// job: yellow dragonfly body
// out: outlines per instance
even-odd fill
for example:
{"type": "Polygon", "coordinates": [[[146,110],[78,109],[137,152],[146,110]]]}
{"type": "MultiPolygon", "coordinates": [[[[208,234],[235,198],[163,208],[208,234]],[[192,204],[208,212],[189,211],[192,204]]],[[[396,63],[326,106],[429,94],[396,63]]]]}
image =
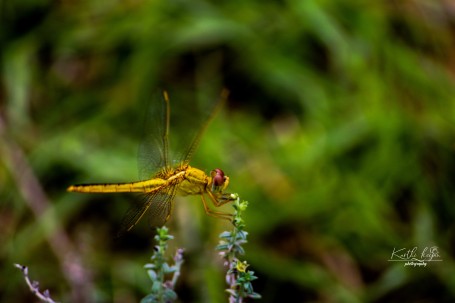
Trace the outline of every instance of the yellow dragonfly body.
{"type": "MultiPolygon", "coordinates": [[[[197,134],[191,143],[187,151],[177,165],[171,166],[169,162],[168,147],[168,133],[170,112],[168,95],[165,91],[163,95],[164,99],[163,109],[154,121],[151,144],[145,146],[150,151],[142,152],[143,158],[150,155],[149,166],[153,172],[150,179],[135,182],[117,183],[83,184],[70,186],[67,190],[71,192],[92,193],[115,193],[128,192],[145,194],[141,203],[133,205],[127,213],[122,223],[121,232],[131,230],[145,214],[148,214],[151,226],[161,226],[170,218],[173,208],[175,195],[200,195],[205,210],[208,215],[229,220],[233,218],[231,214],[215,211],[209,208],[205,196],[208,196],[213,205],[217,207],[234,200],[233,195],[224,192],[229,183],[229,179],[219,167],[211,171],[210,176],[201,170],[190,166],[189,161],[206,127],[216,111],[212,112],[209,119],[197,134]]],[[[227,96],[227,91],[222,92],[222,102],[227,96]]]]}

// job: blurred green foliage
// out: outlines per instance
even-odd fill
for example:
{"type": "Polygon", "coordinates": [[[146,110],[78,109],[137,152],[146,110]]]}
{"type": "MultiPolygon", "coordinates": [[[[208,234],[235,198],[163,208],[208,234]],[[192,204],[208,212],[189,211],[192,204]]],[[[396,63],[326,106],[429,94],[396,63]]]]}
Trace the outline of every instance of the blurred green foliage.
{"type": "MultiPolygon", "coordinates": [[[[172,110],[181,116],[193,116],[187,101],[207,89],[213,98],[205,97],[207,107],[225,86],[231,93],[229,101],[207,130],[192,164],[207,171],[220,166],[231,178],[230,189],[251,203],[245,218],[249,235],[247,259],[259,278],[254,289],[262,295],[262,302],[454,302],[455,296],[455,266],[454,190],[455,164],[454,7],[450,1],[323,1],[186,1],[182,0],[66,1],[24,0],[0,2],[0,13],[0,297],[5,302],[34,301],[13,263],[25,264],[44,288],[49,288],[55,300],[67,302],[137,302],[147,292],[148,282],[142,266],[151,253],[153,236],[145,223],[117,242],[113,236],[132,195],[82,195],[66,193],[65,188],[74,183],[133,181],[137,176],[136,151],[144,130],[144,107],[161,88],[170,89],[172,110]],[[431,262],[424,268],[403,267],[403,263],[388,261],[394,248],[423,248],[437,246],[443,262],[431,262]]],[[[198,198],[179,198],[169,228],[179,246],[186,248],[185,262],[177,291],[182,302],[225,302],[223,269],[215,250],[218,234],[227,224],[205,216],[198,198]]],[[[171,143],[186,139],[184,130],[171,133],[171,143]]]]}

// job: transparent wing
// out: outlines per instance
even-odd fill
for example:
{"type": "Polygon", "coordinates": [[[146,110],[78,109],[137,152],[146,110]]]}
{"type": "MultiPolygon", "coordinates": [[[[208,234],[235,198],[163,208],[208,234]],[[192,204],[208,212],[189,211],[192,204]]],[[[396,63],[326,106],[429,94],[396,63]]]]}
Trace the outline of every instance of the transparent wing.
{"type": "MultiPolygon", "coordinates": [[[[205,105],[200,109],[200,113],[196,119],[190,124],[193,126],[186,131],[186,136],[189,143],[184,147],[186,148],[181,148],[179,153],[177,153],[176,159],[178,159],[180,163],[184,164],[188,164],[198,146],[201,139],[210,123],[214,118],[223,105],[226,101],[229,94],[228,90],[222,89],[218,102],[211,102],[207,103],[207,100],[200,102],[205,105]]],[[[200,97],[206,99],[211,97],[215,94],[208,93],[200,97]]]]}
{"type": "Polygon", "coordinates": [[[144,195],[136,201],[131,202],[134,204],[127,210],[124,216],[120,225],[120,228],[117,234],[117,238],[122,236],[129,231],[138,223],[152,203],[152,200],[150,199],[150,195],[144,195]]]}
{"type": "Polygon", "coordinates": [[[139,176],[142,180],[149,179],[164,168],[169,169],[170,166],[188,164],[195,151],[199,144],[201,138],[210,123],[226,100],[228,95],[228,91],[224,89],[221,93],[218,102],[212,102],[213,96],[217,95],[208,89],[204,89],[198,94],[188,92],[184,90],[172,92],[170,95],[171,100],[175,99],[179,101],[173,102],[172,118],[171,116],[170,103],[167,93],[163,93],[161,97],[153,98],[153,102],[147,107],[145,126],[145,134],[139,147],[138,156],[138,162],[139,176]],[[174,139],[172,149],[174,153],[170,157],[169,138],[170,119],[172,122],[171,126],[174,139]],[[175,160],[171,164],[170,160],[175,160]]]}
{"type": "Polygon", "coordinates": [[[118,235],[121,236],[132,229],[144,216],[148,217],[149,223],[151,227],[163,226],[169,218],[173,209],[173,203],[176,192],[177,185],[170,185],[157,192],[144,195],[138,201],[132,202],[134,203],[127,211],[122,221],[118,235]]]}
{"type": "Polygon", "coordinates": [[[146,107],[145,122],[144,121],[145,129],[144,134],[138,150],[138,166],[139,176],[141,180],[149,179],[163,168],[169,166],[168,136],[169,128],[170,111],[167,93],[163,93],[161,96],[157,94],[146,107]]]}
{"type": "Polygon", "coordinates": [[[159,193],[154,197],[152,202],[148,210],[146,215],[148,218],[148,222],[150,227],[160,227],[164,225],[169,219],[172,213],[174,204],[174,200],[177,186],[172,186],[168,191],[159,193]]]}

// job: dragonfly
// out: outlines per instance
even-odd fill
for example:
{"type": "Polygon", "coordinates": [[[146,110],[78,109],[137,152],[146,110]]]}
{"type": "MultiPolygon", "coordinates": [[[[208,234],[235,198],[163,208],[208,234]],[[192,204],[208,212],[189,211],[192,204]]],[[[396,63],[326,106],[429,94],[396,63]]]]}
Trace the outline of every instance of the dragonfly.
{"type": "Polygon", "coordinates": [[[203,170],[193,167],[189,163],[195,151],[204,132],[220,107],[227,99],[228,91],[224,89],[221,93],[220,99],[202,126],[193,138],[186,150],[182,153],[177,161],[170,162],[169,149],[170,102],[168,93],[164,90],[161,102],[153,110],[151,125],[146,129],[150,130],[139,148],[139,170],[144,179],[139,181],[120,183],[79,184],[69,186],[66,190],[70,192],[89,193],[142,193],[142,199],[133,204],[127,212],[122,221],[119,234],[130,231],[144,216],[148,217],[150,226],[155,227],[164,225],[170,219],[174,206],[175,196],[199,195],[207,215],[232,221],[232,214],[213,210],[208,204],[209,200],[216,208],[236,199],[235,195],[224,192],[229,183],[229,177],[219,168],[213,169],[208,176],[203,170]]]}

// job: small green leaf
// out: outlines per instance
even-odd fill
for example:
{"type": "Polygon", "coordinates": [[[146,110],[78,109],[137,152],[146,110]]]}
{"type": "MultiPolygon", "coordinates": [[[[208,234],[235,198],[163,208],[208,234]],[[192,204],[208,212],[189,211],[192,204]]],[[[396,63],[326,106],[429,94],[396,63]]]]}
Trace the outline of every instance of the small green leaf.
{"type": "Polygon", "coordinates": [[[248,296],[249,298],[254,299],[260,299],[263,297],[258,293],[254,292],[250,294],[248,294],[248,296]]]}
{"type": "Polygon", "coordinates": [[[228,239],[232,237],[232,233],[228,231],[226,231],[222,232],[219,236],[219,238],[226,239],[228,239]]]}
{"type": "Polygon", "coordinates": [[[156,295],[152,294],[149,294],[141,300],[140,303],[157,303],[158,301],[156,295]]]}
{"type": "Polygon", "coordinates": [[[246,240],[248,233],[249,232],[243,231],[239,231],[236,236],[236,240],[240,239],[245,240],[246,240]]]}
{"type": "Polygon", "coordinates": [[[155,281],[157,277],[157,272],[156,274],[155,270],[151,270],[151,269],[147,271],[148,274],[150,279],[153,281],[155,281]]]}
{"type": "Polygon", "coordinates": [[[238,295],[236,290],[232,289],[226,289],[225,291],[227,292],[234,297],[237,297],[238,295]]]}
{"type": "Polygon", "coordinates": [[[172,273],[176,271],[176,267],[174,266],[170,266],[166,263],[164,263],[162,269],[165,275],[166,274],[172,273]]]}
{"type": "Polygon", "coordinates": [[[223,251],[228,250],[229,246],[228,244],[219,244],[221,245],[216,246],[216,250],[223,251]]]}
{"type": "Polygon", "coordinates": [[[234,250],[236,252],[241,255],[244,255],[245,253],[245,252],[242,246],[238,245],[235,245],[234,250]]]}
{"type": "Polygon", "coordinates": [[[171,289],[167,288],[166,288],[163,295],[165,303],[166,302],[171,302],[176,300],[177,299],[177,295],[175,291],[171,289]]]}
{"type": "Polygon", "coordinates": [[[160,281],[158,281],[154,280],[152,286],[152,293],[158,293],[162,287],[162,285],[160,281]]]}

